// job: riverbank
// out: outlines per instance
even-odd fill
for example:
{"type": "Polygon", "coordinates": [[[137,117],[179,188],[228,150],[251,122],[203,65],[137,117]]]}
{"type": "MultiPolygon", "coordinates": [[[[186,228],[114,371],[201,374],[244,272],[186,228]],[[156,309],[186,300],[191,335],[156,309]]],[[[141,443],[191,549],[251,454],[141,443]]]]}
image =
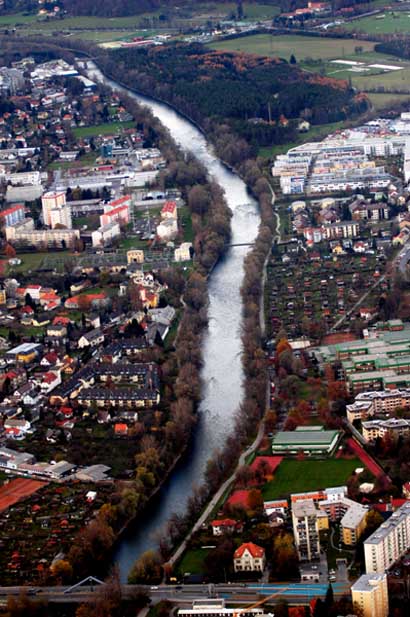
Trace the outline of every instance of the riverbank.
{"type": "MultiPolygon", "coordinates": [[[[169,519],[173,511],[180,515],[186,510],[192,497],[194,485],[204,477],[210,453],[223,447],[227,433],[232,434],[234,417],[242,398],[242,374],[240,333],[238,328],[242,315],[239,291],[241,285],[246,248],[230,248],[222,260],[214,269],[209,281],[209,324],[203,347],[204,365],[201,372],[203,383],[203,399],[199,407],[199,422],[194,439],[195,451],[191,453],[185,465],[175,471],[161,493],[160,511],[150,516],[150,521],[143,521],[145,525],[142,533],[137,532],[135,537],[120,545],[117,557],[122,569],[122,577],[137,556],[155,545],[151,533],[157,532],[169,519]]],[[[255,202],[249,195],[243,182],[215,157],[201,133],[169,108],[139,95],[134,95],[138,101],[148,106],[167,128],[180,146],[196,155],[207,168],[209,174],[224,189],[228,204],[233,213],[232,224],[232,244],[249,243],[256,237],[259,223],[255,202]]]]}

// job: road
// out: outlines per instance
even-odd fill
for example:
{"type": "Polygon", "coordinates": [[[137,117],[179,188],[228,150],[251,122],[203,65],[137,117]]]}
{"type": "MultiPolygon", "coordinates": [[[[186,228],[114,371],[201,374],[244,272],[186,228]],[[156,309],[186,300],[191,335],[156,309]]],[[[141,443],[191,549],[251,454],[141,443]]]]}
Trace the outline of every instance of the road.
{"type": "MultiPolygon", "coordinates": [[[[222,584],[162,585],[153,587],[133,585],[122,585],[123,597],[129,597],[142,589],[148,592],[154,604],[162,600],[168,600],[176,604],[191,604],[194,599],[213,597],[225,599],[229,604],[250,604],[264,596],[276,595],[275,601],[285,599],[291,603],[308,603],[311,599],[319,597],[324,598],[328,587],[327,583],[323,584],[317,583],[269,583],[257,584],[222,584]]],[[[0,587],[0,594],[3,598],[0,603],[4,603],[7,596],[19,595],[22,589],[27,589],[29,597],[46,600],[55,603],[81,603],[90,599],[100,586],[88,586],[78,587],[70,592],[69,588],[61,586],[49,587],[0,587]]],[[[334,595],[340,597],[350,593],[350,584],[346,582],[336,582],[332,584],[334,595]]]]}

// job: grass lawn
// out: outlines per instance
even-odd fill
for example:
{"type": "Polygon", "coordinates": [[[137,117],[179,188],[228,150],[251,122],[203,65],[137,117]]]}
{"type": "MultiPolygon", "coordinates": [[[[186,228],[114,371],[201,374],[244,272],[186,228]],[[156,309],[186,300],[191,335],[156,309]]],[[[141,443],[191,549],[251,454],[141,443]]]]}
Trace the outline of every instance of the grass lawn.
{"type": "Polygon", "coordinates": [[[124,250],[137,249],[147,249],[147,241],[142,240],[135,236],[130,236],[128,237],[121,237],[119,248],[124,250]]]}
{"type": "Polygon", "coordinates": [[[200,549],[191,549],[186,551],[183,556],[182,559],[178,565],[178,571],[182,577],[185,573],[196,574],[201,574],[203,571],[203,567],[204,561],[209,552],[209,549],[198,548],[200,549]]]}
{"type": "Polygon", "coordinates": [[[37,18],[36,15],[28,15],[21,13],[18,13],[10,15],[0,15],[0,27],[13,26],[19,24],[30,24],[36,21],[37,18]]]}
{"type": "Polygon", "coordinates": [[[193,242],[194,238],[194,233],[192,227],[192,221],[191,214],[187,206],[182,206],[184,207],[178,208],[178,215],[181,226],[182,225],[184,232],[184,242],[193,242]]]}
{"type": "Polygon", "coordinates": [[[343,24],[343,29],[347,30],[367,33],[372,34],[391,34],[397,31],[407,33],[410,29],[410,11],[404,11],[396,12],[386,11],[385,16],[382,18],[376,15],[365,17],[343,24]]]}
{"type": "MultiPolygon", "coordinates": [[[[353,82],[356,87],[363,90],[376,88],[383,85],[386,88],[399,88],[405,91],[410,89],[410,65],[408,65],[403,70],[399,70],[371,75],[358,75],[354,77],[353,82]]],[[[402,64],[397,62],[394,64],[402,64]]]]}
{"type": "Polygon", "coordinates": [[[268,34],[259,34],[235,39],[217,41],[210,44],[210,48],[222,50],[239,51],[261,55],[270,56],[277,56],[288,58],[293,53],[299,61],[304,58],[321,59],[328,59],[342,57],[353,54],[355,47],[360,46],[366,51],[373,51],[375,43],[369,41],[365,41],[344,39],[335,39],[290,35],[272,36],[268,34]]]}
{"type": "Polygon", "coordinates": [[[410,101],[410,95],[404,95],[388,93],[367,93],[368,98],[370,99],[373,105],[376,110],[381,109],[388,107],[393,103],[410,101]]]}
{"type": "Polygon", "coordinates": [[[291,148],[308,141],[323,139],[330,133],[343,127],[343,121],[320,125],[312,126],[308,132],[300,134],[294,142],[283,144],[278,144],[268,147],[264,147],[260,148],[258,155],[266,158],[270,158],[282,153],[286,152],[291,148]]]}
{"type": "Polygon", "coordinates": [[[364,465],[357,459],[352,459],[348,460],[342,459],[314,460],[293,460],[287,459],[282,462],[276,472],[273,480],[265,485],[262,492],[265,500],[269,500],[287,496],[292,493],[295,493],[329,487],[344,485],[351,474],[356,468],[364,465]]]}
{"type": "Polygon", "coordinates": [[[112,134],[120,132],[125,129],[132,128],[135,126],[135,122],[132,121],[128,122],[119,122],[107,123],[94,126],[82,127],[77,127],[72,130],[76,138],[85,137],[90,137],[94,136],[112,134]]]}
{"type": "Polygon", "coordinates": [[[30,270],[33,271],[37,270],[41,265],[44,258],[49,255],[49,253],[43,252],[35,252],[31,253],[19,253],[15,256],[23,261],[21,264],[17,266],[9,267],[9,274],[12,273],[14,274],[19,273],[25,273],[30,270]]]}
{"type": "Polygon", "coordinates": [[[95,165],[96,160],[100,155],[99,151],[90,151],[74,161],[62,161],[58,160],[54,161],[48,165],[48,169],[52,170],[61,169],[66,169],[86,167],[95,165]]]}

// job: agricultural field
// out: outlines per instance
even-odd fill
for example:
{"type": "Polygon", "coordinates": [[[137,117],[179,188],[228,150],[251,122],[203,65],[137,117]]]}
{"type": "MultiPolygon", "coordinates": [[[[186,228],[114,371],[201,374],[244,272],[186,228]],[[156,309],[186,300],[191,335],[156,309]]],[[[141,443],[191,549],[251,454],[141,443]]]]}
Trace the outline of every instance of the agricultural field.
{"type": "MultiPolygon", "coordinates": [[[[388,90],[409,90],[410,76],[410,62],[400,60],[390,55],[374,52],[375,43],[358,39],[353,40],[310,37],[295,35],[286,35],[274,36],[267,34],[259,34],[240,38],[217,41],[209,45],[213,49],[235,51],[267,56],[277,56],[289,60],[290,56],[294,55],[300,67],[310,72],[315,72],[339,79],[348,80],[357,88],[364,91],[384,88],[388,90]],[[335,63],[334,60],[363,64],[362,70],[357,67],[353,68],[347,65],[335,63]],[[385,70],[376,67],[368,68],[373,64],[385,65],[399,68],[397,70],[385,70]]],[[[391,94],[386,98],[369,96],[377,109],[384,107],[390,102],[396,102],[404,96],[391,94]]],[[[277,153],[264,148],[259,154],[266,157],[277,153]]],[[[306,140],[306,136],[302,136],[300,140],[306,140]]],[[[410,29],[410,17],[408,26],[410,29]]]]}
{"type": "Polygon", "coordinates": [[[410,95],[401,95],[389,93],[367,93],[367,95],[375,109],[376,110],[388,108],[391,105],[398,102],[410,102],[410,95]]]}
{"type": "Polygon", "coordinates": [[[344,485],[355,469],[363,466],[359,459],[330,459],[326,460],[283,460],[275,474],[274,478],[270,482],[266,483],[262,491],[264,500],[271,500],[287,496],[293,493],[316,490],[322,488],[344,485]]]}
{"type": "Polygon", "coordinates": [[[361,18],[343,24],[343,28],[344,30],[376,34],[389,34],[397,32],[402,32],[407,33],[410,29],[410,11],[403,11],[397,12],[394,11],[361,18]]]}
{"type": "Polygon", "coordinates": [[[356,46],[362,47],[363,51],[374,51],[375,42],[344,39],[336,39],[290,35],[272,36],[268,34],[259,34],[235,39],[225,40],[221,40],[210,44],[211,48],[218,50],[238,51],[260,55],[285,57],[284,58],[288,59],[292,53],[300,61],[305,58],[309,58],[315,60],[328,59],[332,59],[349,55],[354,54],[356,46]]]}

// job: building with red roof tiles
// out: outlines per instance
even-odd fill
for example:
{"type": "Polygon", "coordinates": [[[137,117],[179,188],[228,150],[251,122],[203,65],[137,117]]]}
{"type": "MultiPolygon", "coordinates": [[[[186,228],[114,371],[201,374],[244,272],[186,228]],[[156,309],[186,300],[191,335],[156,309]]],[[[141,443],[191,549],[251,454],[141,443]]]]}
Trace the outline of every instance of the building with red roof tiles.
{"type": "Polygon", "coordinates": [[[173,219],[177,218],[177,205],[175,201],[167,201],[164,205],[161,210],[161,218],[166,219],[173,218],[173,219]]]}
{"type": "Polygon", "coordinates": [[[121,225],[126,225],[130,222],[129,206],[126,204],[110,209],[100,216],[100,226],[102,227],[109,224],[113,222],[117,222],[121,225]]]}
{"type": "Polygon", "coordinates": [[[213,535],[216,536],[220,536],[226,533],[232,533],[237,530],[242,525],[233,519],[225,518],[227,519],[218,519],[211,521],[210,526],[211,524],[213,535]]]}
{"type": "Polygon", "coordinates": [[[114,432],[116,436],[126,436],[128,433],[128,428],[127,424],[121,423],[116,423],[114,426],[114,432]]]}
{"type": "Polygon", "coordinates": [[[258,571],[263,572],[266,562],[265,549],[251,542],[249,542],[241,545],[234,553],[234,568],[235,572],[250,571],[258,571]]]}

